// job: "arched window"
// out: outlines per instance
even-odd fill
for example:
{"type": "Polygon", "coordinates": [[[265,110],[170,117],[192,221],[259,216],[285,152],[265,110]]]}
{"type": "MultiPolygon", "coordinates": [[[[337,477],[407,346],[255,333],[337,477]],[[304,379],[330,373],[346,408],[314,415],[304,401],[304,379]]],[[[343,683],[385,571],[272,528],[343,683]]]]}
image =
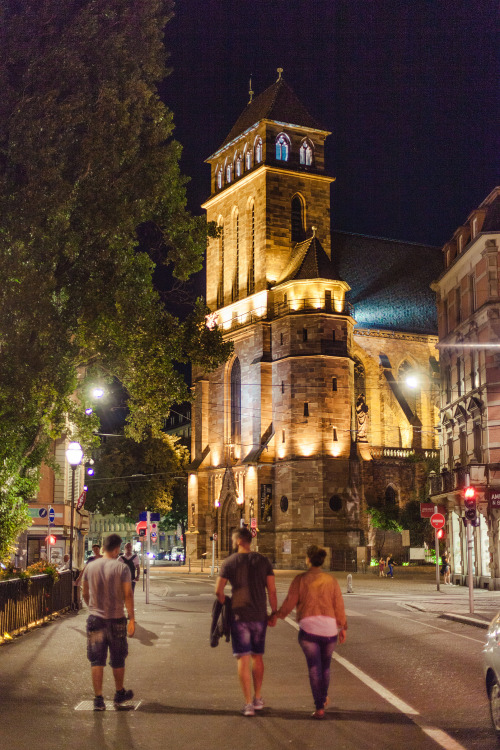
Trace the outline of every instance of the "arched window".
{"type": "Polygon", "coordinates": [[[301,143],[300,152],[300,165],[311,166],[313,161],[313,152],[312,147],[309,141],[305,140],[301,143]]]}
{"type": "Polygon", "coordinates": [[[231,371],[231,442],[234,444],[241,442],[241,369],[239,361],[237,357],[234,361],[231,371]]]}
{"type": "Polygon", "coordinates": [[[397,495],[395,489],[389,485],[385,491],[385,505],[388,507],[395,507],[397,500],[397,495]]]}
{"type": "Polygon", "coordinates": [[[248,273],[247,294],[253,294],[255,290],[255,207],[252,202],[250,209],[249,244],[249,266],[248,273]]]}
{"type": "Polygon", "coordinates": [[[232,301],[238,300],[239,296],[239,260],[240,262],[239,253],[240,238],[239,233],[239,214],[237,210],[235,210],[234,215],[234,220],[233,229],[234,233],[235,255],[235,273],[232,291],[232,301]]]}
{"type": "Polygon", "coordinates": [[[224,304],[224,275],[225,253],[225,242],[224,225],[222,219],[219,222],[219,232],[220,230],[219,239],[219,280],[217,292],[217,306],[221,308],[224,304]]]}
{"type": "Polygon", "coordinates": [[[252,158],[251,149],[246,146],[245,149],[245,169],[250,171],[252,163],[252,158]]]}
{"type": "Polygon", "coordinates": [[[256,164],[261,163],[262,159],[262,140],[259,136],[255,142],[255,162],[256,164]]]}
{"type": "Polygon", "coordinates": [[[217,174],[217,185],[218,189],[222,189],[223,185],[223,171],[222,167],[218,169],[217,174]]]}
{"type": "Polygon", "coordinates": [[[289,156],[290,142],[288,138],[285,134],[281,133],[276,139],[276,159],[278,160],[287,161],[289,156]]]}
{"type": "Polygon", "coordinates": [[[302,242],[305,238],[304,215],[304,209],[302,200],[297,194],[292,198],[291,207],[291,238],[292,242],[302,242]]]}
{"type": "Polygon", "coordinates": [[[406,360],[399,366],[398,374],[399,384],[404,397],[413,414],[416,415],[417,411],[417,404],[419,392],[418,379],[413,375],[414,369],[410,363],[406,360]]]}
{"type": "Polygon", "coordinates": [[[232,164],[229,164],[229,162],[226,166],[226,182],[227,184],[231,183],[232,179],[232,164]]]}
{"type": "Polygon", "coordinates": [[[241,154],[236,155],[235,164],[235,175],[236,177],[240,177],[242,175],[243,171],[243,163],[242,159],[241,154]]]}

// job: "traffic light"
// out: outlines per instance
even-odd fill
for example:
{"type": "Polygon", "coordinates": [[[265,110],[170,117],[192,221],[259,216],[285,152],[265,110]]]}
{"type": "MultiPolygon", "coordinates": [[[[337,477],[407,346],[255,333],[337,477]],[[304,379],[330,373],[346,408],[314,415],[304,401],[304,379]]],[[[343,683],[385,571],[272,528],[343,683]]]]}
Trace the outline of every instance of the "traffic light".
{"type": "Polygon", "coordinates": [[[438,540],[441,540],[445,538],[446,536],[445,530],[441,528],[442,529],[437,530],[437,536],[438,540]]]}
{"type": "Polygon", "coordinates": [[[50,535],[46,537],[46,542],[47,540],[48,545],[54,545],[56,542],[56,536],[54,535],[50,535]]]}
{"type": "Polygon", "coordinates": [[[464,497],[465,513],[465,517],[470,524],[474,526],[477,524],[477,518],[476,491],[474,487],[468,486],[470,487],[465,488],[464,497]]]}

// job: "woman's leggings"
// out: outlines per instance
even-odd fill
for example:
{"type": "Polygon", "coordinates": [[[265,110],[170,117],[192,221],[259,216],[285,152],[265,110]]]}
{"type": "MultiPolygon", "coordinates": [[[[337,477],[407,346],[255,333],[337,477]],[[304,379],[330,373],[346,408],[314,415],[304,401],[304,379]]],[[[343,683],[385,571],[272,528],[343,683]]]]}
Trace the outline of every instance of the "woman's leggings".
{"type": "Polygon", "coordinates": [[[317,710],[323,709],[328,693],[330,678],[330,665],[334,649],[337,643],[337,636],[329,637],[313,635],[300,629],[298,637],[299,643],[305,655],[308,667],[310,684],[315,705],[317,710]]]}

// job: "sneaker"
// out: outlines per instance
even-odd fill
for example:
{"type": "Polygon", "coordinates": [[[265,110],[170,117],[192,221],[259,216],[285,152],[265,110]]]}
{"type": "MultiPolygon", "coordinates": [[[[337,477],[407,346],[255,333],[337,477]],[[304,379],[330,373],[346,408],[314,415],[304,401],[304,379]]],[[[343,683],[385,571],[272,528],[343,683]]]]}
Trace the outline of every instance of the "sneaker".
{"type": "Polygon", "coordinates": [[[134,694],[132,690],[127,690],[123,688],[119,691],[115,691],[114,702],[115,707],[119,707],[124,703],[133,699],[134,694]]]}
{"type": "Polygon", "coordinates": [[[102,695],[94,697],[94,711],[102,711],[106,710],[106,707],[104,699],[102,695]]]}
{"type": "Polygon", "coordinates": [[[317,709],[319,710],[315,710],[312,714],[312,718],[317,719],[323,719],[325,715],[325,713],[323,709],[317,709]]]}
{"type": "Polygon", "coordinates": [[[264,702],[262,698],[258,698],[254,697],[253,702],[253,706],[255,711],[259,711],[263,709],[264,707],[264,702]]]}
{"type": "Polygon", "coordinates": [[[242,714],[245,716],[255,716],[255,709],[253,704],[249,703],[244,706],[242,710],[242,714]]]}

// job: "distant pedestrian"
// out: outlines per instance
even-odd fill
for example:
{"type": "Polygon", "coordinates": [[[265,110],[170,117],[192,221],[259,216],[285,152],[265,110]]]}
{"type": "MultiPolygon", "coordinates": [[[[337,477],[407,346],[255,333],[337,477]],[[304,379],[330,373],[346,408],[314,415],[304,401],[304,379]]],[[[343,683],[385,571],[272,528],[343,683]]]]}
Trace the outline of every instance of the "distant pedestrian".
{"type": "Polygon", "coordinates": [[[273,616],[277,613],[277,597],[273,568],[268,558],[251,550],[252,536],[248,528],[241,528],[234,532],[232,537],[235,553],[226,558],[222,564],[216,586],[216,597],[222,605],[225,600],[224,588],[229,580],[232,587],[232,614],[231,635],[233,654],[237,657],[239,678],[245,702],[242,712],[244,716],[254,716],[256,711],[262,710],[264,706],[261,691],[264,672],[263,656],[265,649],[265,640],[268,621],[266,590],[273,616]],[[251,692],[253,679],[254,697],[251,692]]]}
{"type": "Polygon", "coordinates": [[[328,703],[328,693],[330,678],[330,668],[332,656],[337,643],[343,643],[346,637],[347,623],[343,599],[337,579],[321,570],[327,552],[314,544],[307,548],[306,562],[309,570],[295,577],[290,586],[287,596],[278,611],[277,616],[283,620],[295,608],[298,622],[300,627],[298,641],[305,655],[309,673],[310,684],[315,706],[312,718],[323,719],[325,707],[328,703]]]}
{"type": "Polygon", "coordinates": [[[387,577],[392,577],[390,578],[394,578],[393,569],[396,564],[392,556],[387,557],[387,566],[388,570],[387,577]]]}
{"type": "Polygon", "coordinates": [[[133,691],[124,689],[125,659],[128,653],[127,633],[131,638],[135,631],[134,606],[130,570],[118,557],[122,540],[118,534],[111,534],[104,541],[104,556],[84,568],[83,575],[83,597],[89,609],[89,616],[87,622],[87,655],[91,665],[92,680],[95,694],[94,703],[94,711],[102,711],[106,708],[102,693],[103,674],[109,650],[116,690],[114,698],[115,707],[119,708],[127,701],[133,699],[133,691]],[[128,626],[124,613],[124,604],[127,610],[129,621],[128,626]]]}
{"type": "Polygon", "coordinates": [[[140,579],[140,563],[139,558],[137,554],[133,552],[132,543],[129,542],[125,544],[124,553],[120,555],[120,559],[129,567],[131,573],[132,585],[132,591],[135,592],[136,581],[140,579]]]}
{"type": "Polygon", "coordinates": [[[69,554],[65,554],[62,562],[57,568],[58,573],[59,572],[63,572],[69,570],[69,562],[70,558],[69,554]]]}
{"type": "MultiPolygon", "coordinates": [[[[101,544],[94,544],[92,547],[92,554],[86,561],[85,565],[89,564],[95,560],[102,558],[101,549],[101,544]]],[[[75,586],[80,586],[82,581],[83,573],[84,568],[80,573],[75,583],[75,586]]]]}
{"type": "Polygon", "coordinates": [[[383,557],[382,556],[379,560],[378,564],[379,570],[379,577],[385,577],[385,561],[383,557]]]}
{"type": "Polygon", "coordinates": [[[442,562],[441,573],[443,576],[443,583],[446,585],[451,585],[451,566],[449,562],[448,554],[449,553],[445,552],[442,557],[442,562]]]}

